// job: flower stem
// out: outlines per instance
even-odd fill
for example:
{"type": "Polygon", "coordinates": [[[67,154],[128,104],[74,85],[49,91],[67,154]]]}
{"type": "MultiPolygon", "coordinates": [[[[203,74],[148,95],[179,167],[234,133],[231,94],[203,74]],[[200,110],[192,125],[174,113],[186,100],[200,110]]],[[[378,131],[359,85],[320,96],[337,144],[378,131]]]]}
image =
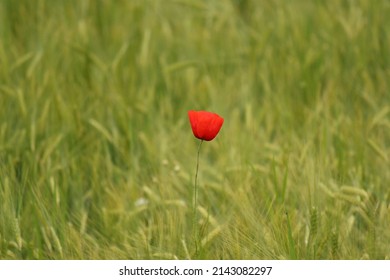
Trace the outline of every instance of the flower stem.
{"type": "Polygon", "coordinates": [[[201,140],[199,146],[198,145],[197,160],[196,169],[194,186],[193,201],[193,235],[195,247],[195,254],[197,257],[198,253],[198,240],[197,221],[197,192],[198,194],[197,186],[197,182],[199,166],[199,158],[201,146],[203,142],[203,140],[201,140]]]}

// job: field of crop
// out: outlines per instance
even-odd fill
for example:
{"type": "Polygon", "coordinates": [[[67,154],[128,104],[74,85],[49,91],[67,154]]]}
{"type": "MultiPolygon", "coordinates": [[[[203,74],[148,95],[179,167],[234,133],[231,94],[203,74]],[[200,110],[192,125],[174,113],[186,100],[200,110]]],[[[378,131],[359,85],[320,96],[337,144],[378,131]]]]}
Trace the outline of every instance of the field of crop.
{"type": "Polygon", "coordinates": [[[390,0],[325,1],[249,0],[132,0],[110,1],[75,0],[63,1],[0,0],[0,259],[390,259],[390,0]],[[198,199],[194,234],[192,201],[199,140],[193,136],[187,114],[188,110],[205,110],[219,113],[225,120],[222,129],[213,141],[203,143],[199,156],[198,199]]]}

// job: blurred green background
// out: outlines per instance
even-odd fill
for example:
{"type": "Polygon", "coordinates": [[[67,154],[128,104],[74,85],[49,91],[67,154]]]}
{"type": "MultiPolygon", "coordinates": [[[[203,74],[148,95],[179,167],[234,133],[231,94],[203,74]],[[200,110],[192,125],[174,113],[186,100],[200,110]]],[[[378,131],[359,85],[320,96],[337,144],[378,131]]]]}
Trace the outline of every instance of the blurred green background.
{"type": "Polygon", "coordinates": [[[0,259],[374,259],[390,259],[390,33],[390,0],[327,1],[183,0],[60,1],[0,0],[0,259]],[[198,219],[201,250],[195,254],[192,236],[191,203],[198,141],[193,137],[187,115],[187,110],[210,110],[224,117],[225,123],[216,139],[203,145],[200,153],[198,219]]]}

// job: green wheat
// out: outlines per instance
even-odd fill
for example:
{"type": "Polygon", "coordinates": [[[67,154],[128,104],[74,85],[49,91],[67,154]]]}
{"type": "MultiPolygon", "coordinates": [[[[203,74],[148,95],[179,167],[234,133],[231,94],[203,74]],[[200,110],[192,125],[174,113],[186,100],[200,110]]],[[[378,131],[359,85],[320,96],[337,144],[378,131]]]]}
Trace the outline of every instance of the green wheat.
{"type": "Polygon", "coordinates": [[[193,259],[193,212],[197,213],[197,241],[200,249],[196,257],[204,259],[390,259],[390,191],[389,187],[390,131],[390,32],[389,1],[353,1],[256,1],[252,0],[200,1],[191,0],[171,1],[57,1],[1,0],[0,8],[0,259],[193,259]],[[224,127],[213,144],[202,146],[201,172],[197,182],[197,207],[193,209],[194,157],[196,146],[187,115],[189,109],[216,111],[225,117],[224,127]]]}

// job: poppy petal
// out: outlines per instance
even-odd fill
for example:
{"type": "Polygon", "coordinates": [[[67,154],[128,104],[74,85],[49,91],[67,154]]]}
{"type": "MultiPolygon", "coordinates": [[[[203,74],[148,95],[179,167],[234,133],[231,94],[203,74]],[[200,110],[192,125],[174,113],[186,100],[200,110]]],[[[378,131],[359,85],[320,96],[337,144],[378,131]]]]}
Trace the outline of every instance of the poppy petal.
{"type": "Polygon", "coordinates": [[[213,140],[219,132],[223,124],[224,119],[218,115],[214,113],[205,111],[197,111],[190,110],[188,113],[189,118],[192,130],[195,137],[202,140],[209,141],[213,140]]]}

